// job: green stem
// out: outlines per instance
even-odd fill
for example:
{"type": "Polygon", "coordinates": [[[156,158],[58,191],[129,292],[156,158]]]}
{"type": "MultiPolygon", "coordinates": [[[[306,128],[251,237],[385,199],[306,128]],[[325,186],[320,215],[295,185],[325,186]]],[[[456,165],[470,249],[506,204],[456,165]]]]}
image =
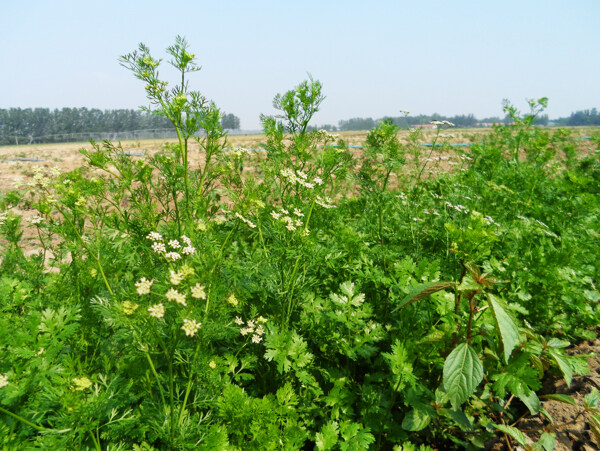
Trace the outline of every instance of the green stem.
{"type": "Polygon", "coordinates": [[[49,429],[42,426],[37,425],[26,419],[5,409],[2,407],[0,407],[0,412],[2,412],[14,418],[35,429],[38,431],[52,431],[52,429],[49,429]]]}
{"type": "Polygon", "coordinates": [[[304,231],[305,233],[308,229],[308,226],[314,207],[316,200],[316,196],[315,196],[312,201],[311,205],[307,218],[305,222],[304,231]]]}
{"type": "Polygon", "coordinates": [[[185,409],[189,395],[191,391],[192,380],[193,372],[193,364],[195,361],[200,348],[200,342],[198,342],[196,346],[195,352],[190,366],[190,373],[188,379],[186,390],[183,402],[181,407],[179,416],[177,425],[180,426],[184,416],[185,409]]]}
{"type": "Polygon", "coordinates": [[[172,359],[169,359],[168,362],[169,384],[169,392],[170,404],[169,419],[171,442],[171,446],[174,442],[174,437],[175,433],[174,424],[175,416],[174,414],[175,410],[174,399],[174,395],[173,366],[172,359]]]}
{"type": "Polygon", "coordinates": [[[475,303],[473,301],[474,295],[475,297],[475,291],[468,296],[469,304],[470,311],[469,316],[467,328],[467,344],[471,345],[472,331],[472,322],[474,314],[475,307],[475,303]]]}
{"type": "Polygon", "coordinates": [[[205,164],[202,173],[198,191],[198,196],[201,197],[203,193],[204,185],[205,181],[210,165],[213,153],[213,147],[211,141],[209,141],[208,135],[205,142],[205,164]]]}
{"type": "Polygon", "coordinates": [[[149,364],[152,372],[155,377],[157,384],[159,388],[159,391],[163,405],[165,405],[165,399],[164,394],[160,380],[159,376],[156,370],[151,357],[147,349],[141,348],[143,349],[149,364]]]}
{"type": "MultiPolygon", "coordinates": [[[[211,273],[213,276],[215,273],[215,271],[221,259],[225,247],[233,233],[233,232],[237,230],[237,224],[230,231],[222,245],[220,249],[211,273]]],[[[211,290],[213,281],[211,277],[211,283],[207,291],[207,295],[205,311],[205,315],[208,314],[211,290]]]]}
{"type": "Polygon", "coordinates": [[[110,285],[103,270],[102,265],[99,259],[91,250],[85,242],[77,229],[75,225],[65,213],[60,206],[57,205],[56,208],[70,225],[73,229],[77,237],[82,245],[86,250],[90,256],[95,260],[99,271],[106,286],[111,296],[114,296],[114,293],[110,286],[110,285]]]}
{"type": "Polygon", "coordinates": [[[428,160],[429,160],[436,147],[436,144],[439,137],[439,128],[436,135],[436,136],[432,144],[432,148],[424,162],[424,163],[419,172],[417,177],[416,184],[418,184],[421,178],[423,172],[428,163],[427,159],[428,160]]]}
{"type": "MultiPolygon", "coordinates": [[[[402,377],[399,377],[398,381],[395,386],[393,390],[391,403],[390,404],[386,414],[386,421],[389,421],[390,416],[397,397],[397,390],[399,389],[400,385],[402,382],[402,377]]],[[[383,429],[379,435],[378,442],[380,443],[381,441],[381,437],[383,433],[383,429]]]]}
{"type": "Polygon", "coordinates": [[[292,302],[293,298],[293,294],[295,287],[295,283],[294,281],[298,266],[301,256],[298,256],[295,263],[291,278],[290,277],[289,283],[290,289],[289,287],[289,292],[287,312],[284,325],[286,326],[289,324],[291,313],[292,302]]]}
{"type": "Polygon", "coordinates": [[[176,219],[177,224],[178,228],[178,233],[180,236],[182,232],[181,223],[181,219],[179,210],[178,205],[177,196],[177,192],[174,188],[172,191],[172,196],[173,196],[176,219]]]}
{"type": "Polygon", "coordinates": [[[99,442],[99,438],[98,438],[95,436],[93,431],[89,431],[91,437],[94,444],[96,450],[101,451],[101,447],[99,442]]]}

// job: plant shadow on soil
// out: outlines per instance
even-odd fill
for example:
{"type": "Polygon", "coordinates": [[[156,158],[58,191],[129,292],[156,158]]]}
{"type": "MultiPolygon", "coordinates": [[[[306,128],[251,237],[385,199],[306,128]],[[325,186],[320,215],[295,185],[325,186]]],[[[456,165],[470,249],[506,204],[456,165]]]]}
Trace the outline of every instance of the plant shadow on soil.
{"type": "MultiPolygon", "coordinates": [[[[583,400],[594,388],[600,390],[600,337],[600,329],[596,330],[597,338],[589,340],[572,347],[567,353],[571,355],[590,355],[587,361],[589,370],[587,374],[574,376],[569,387],[563,378],[556,374],[549,375],[544,381],[542,390],[537,394],[541,395],[562,394],[571,396],[577,405],[571,405],[564,402],[549,399],[541,400],[541,405],[550,415],[555,423],[540,415],[533,417],[529,416],[527,409],[522,405],[523,419],[514,425],[532,439],[537,441],[545,428],[556,432],[556,442],[553,451],[568,451],[573,450],[594,451],[600,449],[600,440],[592,431],[584,413],[583,400]]],[[[510,449],[501,433],[487,443],[485,449],[495,451],[514,449],[524,449],[513,445],[510,449]]]]}

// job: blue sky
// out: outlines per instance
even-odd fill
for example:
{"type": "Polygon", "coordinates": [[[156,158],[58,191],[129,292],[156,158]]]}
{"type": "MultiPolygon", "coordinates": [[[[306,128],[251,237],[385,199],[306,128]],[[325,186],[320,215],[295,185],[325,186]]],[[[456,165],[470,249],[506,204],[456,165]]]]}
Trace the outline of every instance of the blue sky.
{"type": "MultiPolygon", "coordinates": [[[[190,87],[200,91],[225,111],[239,115],[243,129],[258,129],[260,113],[273,114],[272,99],[276,93],[286,91],[306,78],[308,72],[323,83],[326,99],[314,120],[315,124],[336,123],[343,118],[397,116],[402,109],[417,114],[474,114],[478,117],[502,115],[502,99],[506,98],[525,111],[527,98],[549,97],[549,117],[565,116],[576,110],[600,106],[600,0],[440,1],[344,0],[172,1],[0,0],[0,108],[21,107],[41,107],[136,108],[147,103],[142,83],[117,63],[119,56],[135,50],[140,42],[145,43],[156,57],[166,57],[163,49],[172,44],[176,35],[185,36],[203,69],[190,77],[190,87]]],[[[165,63],[160,75],[175,82],[174,73],[165,63]]]]}

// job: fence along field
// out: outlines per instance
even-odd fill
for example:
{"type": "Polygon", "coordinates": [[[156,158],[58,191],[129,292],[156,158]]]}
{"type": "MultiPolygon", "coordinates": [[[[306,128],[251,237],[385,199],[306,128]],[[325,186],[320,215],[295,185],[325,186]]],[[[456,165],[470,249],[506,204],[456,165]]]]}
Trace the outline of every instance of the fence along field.
{"type": "MultiPolygon", "coordinates": [[[[597,361],[572,344],[597,340],[600,171],[597,131],[586,141],[567,129],[536,128],[532,121],[547,106],[546,98],[530,102],[531,111],[523,115],[506,105],[515,123],[477,135],[468,130],[402,131],[386,121],[367,133],[334,135],[306,130],[323,99],[322,84],[311,78],[273,99],[281,117],[262,116],[265,136],[227,138],[219,125],[219,110],[199,94],[178,86],[171,90],[156,76],[159,63],[144,45],[120,61],[144,82],[150,100],[176,123],[178,140],[10,148],[13,156],[0,162],[23,177],[17,189],[4,184],[1,195],[0,332],[0,443],[6,448],[85,449],[402,449],[479,448],[500,445],[548,450],[570,439],[574,446],[598,445],[600,395],[591,382],[599,378],[597,361]],[[571,417],[558,417],[556,405],[569,406],[571,417]],[[33,153],[44,162],[10,161],[33,153]]],[[[197,67],[184,39],[179,38],[167,51],[183,75],[197,67]]]]}

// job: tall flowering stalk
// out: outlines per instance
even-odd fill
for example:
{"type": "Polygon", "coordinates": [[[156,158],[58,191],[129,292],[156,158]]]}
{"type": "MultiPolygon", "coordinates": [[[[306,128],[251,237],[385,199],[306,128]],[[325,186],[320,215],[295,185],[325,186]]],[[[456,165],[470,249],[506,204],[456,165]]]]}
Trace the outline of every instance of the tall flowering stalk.
{"type": "Polygon", "coordinates": [[[168,118],[174,126],[178,140],[177,156],[183,168],[185,218],[190,219],[197,213],[198,207],[193,205],[193,201],[197,200],[196,193],[200,199],[206,190],[205,184],[211,173],[213,156],[225,146],[221,141],[226,135],[220,123],[221,112],[212,102],[208,102],[200,92],[189,89],[186,76],[201,69],[195,62],[195,55],[188,51],[188,43],[184,38],[177,36],[174,45],[167,48],[167,53],[173,58],[168,62],[180,73],[180,82],[169,90],[167,81],[160,79],[158,70],[161,60],[152,57],[149,48],[140,43],[138,50],[120,57],[121,65],[132,71],[136,77],[144,82],[147,96],[151,104],[151,108],[144,108],[145,110],[168,118]],[[205,150],[205,159],[204,166],[201,170],[197,189],[193,192],[190,179],[189,152],[189,139],[197,141],[205,150]],[[200,136],[202,131],[206,137],[200,136]]]}

